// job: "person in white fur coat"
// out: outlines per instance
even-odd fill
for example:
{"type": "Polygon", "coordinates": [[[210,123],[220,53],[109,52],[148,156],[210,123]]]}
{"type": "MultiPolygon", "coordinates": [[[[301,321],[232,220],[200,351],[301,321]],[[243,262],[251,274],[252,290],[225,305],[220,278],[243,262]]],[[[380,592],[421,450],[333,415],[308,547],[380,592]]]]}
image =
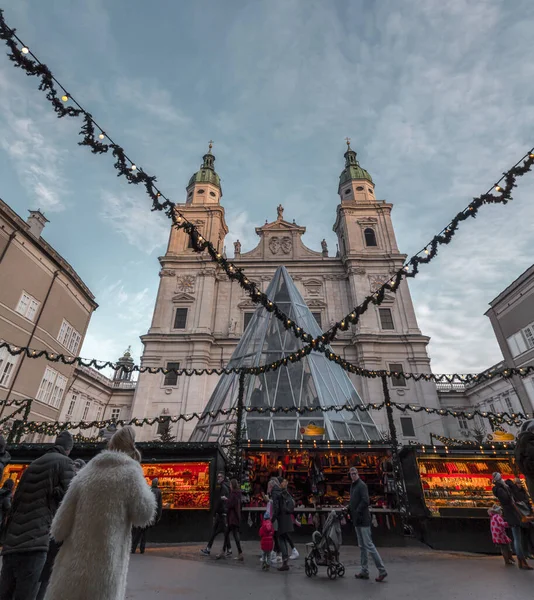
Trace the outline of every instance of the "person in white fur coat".
{"type": "Polygon", "coordinates": [[[134,444],[135,434],[132,428],[128,426],[116,432],[108,444],[108,450],[101,452],[74,478],[52,523],[51,534],[56,541],[62,544],[55,562],[45,600],[124,600],[131,546],[131,526],[144,527],[150,524],[156,514],[156,500],[144,478],[140,462],[141,457],[134,444]]]}

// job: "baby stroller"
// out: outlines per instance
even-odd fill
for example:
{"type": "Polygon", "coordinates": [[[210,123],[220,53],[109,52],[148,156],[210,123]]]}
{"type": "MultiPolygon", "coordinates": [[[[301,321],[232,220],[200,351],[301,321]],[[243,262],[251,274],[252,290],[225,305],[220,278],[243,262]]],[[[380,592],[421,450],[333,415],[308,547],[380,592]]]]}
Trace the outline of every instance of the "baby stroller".
{"type": "Polygon", "coordinates": [[[305,559],[305,572],[308,577],[316,576],[318,572],[318,566],[327,566],[327,574],[330,579],[334,579],[337,577],[343,577],[345,573],[345,567],[339,560],[339,553],[342,542],[341,525],[341,521],[345,516],[344,511],[333,511],[330,512],[324,525],[322,535],[318,530],[313,533],[311,543],[306,544],[307,552],[305,559]]]}

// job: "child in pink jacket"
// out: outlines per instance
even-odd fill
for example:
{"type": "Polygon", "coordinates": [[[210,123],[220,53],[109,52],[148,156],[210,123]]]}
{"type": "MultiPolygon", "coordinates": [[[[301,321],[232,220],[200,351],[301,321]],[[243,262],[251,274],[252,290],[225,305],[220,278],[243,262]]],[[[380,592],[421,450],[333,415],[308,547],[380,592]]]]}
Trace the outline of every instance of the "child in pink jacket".
{"type": "Polygon", "coordinates": [[[498,546],[504,559],[505,565],[513,565],[515,561],[512,556],[512,552],[510,546],[511,540],[506,533],[507,524],[502,517],[502,510],[499,505],[495,505],[487,511],[490,516],[490,525],[493,543],[498,546]]]}

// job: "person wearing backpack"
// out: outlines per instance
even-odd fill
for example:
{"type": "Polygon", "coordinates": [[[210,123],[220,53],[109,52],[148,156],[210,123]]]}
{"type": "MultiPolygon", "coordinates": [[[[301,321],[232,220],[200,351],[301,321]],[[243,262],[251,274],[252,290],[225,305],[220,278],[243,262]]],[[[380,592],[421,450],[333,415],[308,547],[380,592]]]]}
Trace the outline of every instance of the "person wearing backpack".
{"type": "Polygon", "coordinates": [[[274,506],[274,517],[277,521],[278,525],[278,539],[282,553],[282,566],[277,569],[280,571],[289,571],[289,550],[290,544],[287,536],[294,530],[292,517],[295,507],[295,503],[288,489],[288,483],[287,479],[283,479],[281,485],[282,492],[275,497],[274,506]]]}

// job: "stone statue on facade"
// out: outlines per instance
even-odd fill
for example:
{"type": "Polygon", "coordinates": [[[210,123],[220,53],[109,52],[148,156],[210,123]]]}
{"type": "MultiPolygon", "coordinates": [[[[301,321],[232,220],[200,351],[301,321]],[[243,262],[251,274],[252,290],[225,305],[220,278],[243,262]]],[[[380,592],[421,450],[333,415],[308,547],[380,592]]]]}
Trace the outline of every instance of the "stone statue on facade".
{"type": "Polygon", "coordinates": [[[239,240],[239,239],[235,242],[234,243],[234,253],[235,255],[239,255],[241,252],[241,244],[239,240]]]}
{"type": "Polygon", "coordinates": [[[328,250],[327,243],[325,239],[323,239],[321,243],[322,252],[323,256],[327,257],[328,255],[328,250]]]}
{"type": "Polygon", "coordinates": [[[282,205],[280,203],[277,208],[277,220],[281,220],[283,219],[283,215],[284,209],[282,205]]]}

